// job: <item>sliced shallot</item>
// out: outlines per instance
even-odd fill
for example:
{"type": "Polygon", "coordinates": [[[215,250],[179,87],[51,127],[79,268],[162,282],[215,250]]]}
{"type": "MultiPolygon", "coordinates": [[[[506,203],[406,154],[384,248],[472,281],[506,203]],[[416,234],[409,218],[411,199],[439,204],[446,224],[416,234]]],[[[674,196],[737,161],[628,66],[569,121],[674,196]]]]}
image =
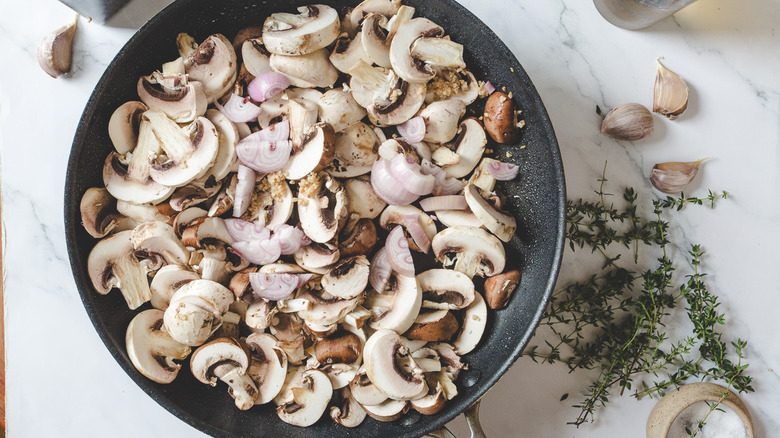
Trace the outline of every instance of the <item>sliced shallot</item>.
{"type": "Polygon", "coordinates": [[[436,196],[427,198],[420,201],[421,208],[426,211],[449,210],[465,210],[469,207],[463,195],[447,195],[445,196],[436,196]]]}
{"type": "Polygon", "coordinates": [[[254,223],[239,219],[225,219],[224,222],[230,236],[236,241],[268,240],[271,234],[269,230],[260,223],[254,223]]]}
{"type": "Polygon", "coordinates": [[[262,111],[260,107],[251,103],[250,99],[242,97],[236,94],[232,94],[224,106],[217,101],[214,102],[215,106],[233,123],[243,123],[255,120],[259,116],[262,111]]]}
{"type": "Polygon", "coordinates": [[[421,142],[426,134],[426,127],[424,119],[420,116],[416,116],[396,127],[400,136],[411,143],[421,142]]]}
{"type": "Polygon", "coordinates": [[[244,214],[249,207],[254,193],[256,178],[255,172],[251,169],[243,165],[239,164],[238,166],[236,190],[233,208],[233,217],[239,217],[244,214]]]}
{"type": "Polygon", "coordinates": [[[255,295],[262,298],[272,301],[278,301],[286,298],[299,287],[300,279],[298,275],[290,273],[265,273],[255,272],[249,274],[249,280],[255,295]]]}
{"type": "Polygon", "coordinates": [[[248,93],[253,100],[257,102],[263,102],[273,97],[283,91],[291,85],[290,80],[285,76],[276,72],[269,71],[262,73],[250,82],[247,88],[248,93]]]}
{"type": "Polygon", "coordinates": [[[232,248],[243,258],[251,263],[259,265],[265,265],[277,261],[281,254],[281,249],[278,241],[269,239],[265,240],[239,241],[232,244],[232,248]]]}
{"type": "Polygon", "coordinates": [[[370,267],[369,281],[375,291],[382,293],[387,285],[392,271],[392,267],[389,262],[386,249],[384,247],[377,251],[377,252],[371,260],[370,267]]]}
{"type": "Polygon", "coordinates": [[[395,271],[404,276],[412,277],[416,274],[411,253],[409,249],[408,242],[401,226],[395,226],[387,236],[385,248],[389,262],[395,271]]]}
{"type": "Polygon", "coordinates": [[[485,91],[488,95],[493,93],[494,91],[495,93],[496,87],[489,81],[485,83],[483,87],[485,91]]]}
{"type": "Polygon", "coordinates": [[[435,182],[432,194],[436,196],[454,195],[460,192],[463,188],[463,182],[456,178],[449,177],[443,169],[426,159],[422,159],[420,166],[421,172],[426,175],[433,175],[435,178],[435,182]]]}
{"type": "Polygon", "coordinates": [[[424,253],[428,253],[431,245],[431,241],[421,226],[418,215],[406,215],[403,217],[404,225],[418,248],[424,253]]]}
{"type": "Polygon", "coordinates": [[[271,173],[282,169],[289,159],[292,148],[292,143],[288,140],[282,140],[274,142],[270,142],[262,139],[263,130],[250,135],[241,140],[236,147],[236,153],[240,161],[245,165],[256,171],[264,173],[271,173]]]}
{"type": "Polygon", "coordinates": [[[279,224],[272,227],[273,234],[271,237],[272,240],[276,240],[280,245],[282,255],[290,255],[296,252],[302,247],[309,245],[311,241],[302,230],[293,226],[286,224],[279,224]]]}
{"type": "Polygon", "coordinates": [[[507,181],[512,180],[517,177],[520,168],[516,165],[511,163],[507,163],[496,161],[488,163],[487,167],[489,172],[496,180],[503,181],[507,181]]]}
{"type": "Polygon", "coordinates": [[[373,165],[371,175],[371,185],[377,195],[383,200],[389,204],[394,205],[405,205],[410,204],[418,199],[419,195],[412,193],[407,190],[399,183],[393,177],[389,172],[389,162],[383,159],[379,159],[373,165]]]}
{"type": "Polygon", "coordinates": [[[408,191],[417,195],[425,195],[429,194],[433,191],[435,183],[435,177],[432,175],[427,175],[422,173],[420,165],[416,163],[413,159],[402,154],[394,156],[390,163],[389,170],[392,177],[408,191]]]}

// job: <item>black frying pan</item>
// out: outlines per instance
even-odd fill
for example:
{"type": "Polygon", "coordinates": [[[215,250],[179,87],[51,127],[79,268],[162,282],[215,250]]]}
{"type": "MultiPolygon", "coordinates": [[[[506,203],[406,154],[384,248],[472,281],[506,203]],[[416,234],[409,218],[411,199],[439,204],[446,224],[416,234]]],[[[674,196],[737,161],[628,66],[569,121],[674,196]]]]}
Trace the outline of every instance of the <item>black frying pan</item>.
{"type": "MultiPolygon", "coordinates": [[[[95,242],[80,225],[79,204],[82,195],[89,187],[103,186],[101,171],[104,160],[112,148],[107,132],[108,121],[114,109],[126,101],[138,99],[135,90],[138,77],[159,69],[161,64],[176,58],[175,40],[178,33],[187,32],[199,41],[214,33],[222,33],[231,39],[242,26],[262,23],[266,15],[314,2],[303,0],[179,0],[162,11],[137,32],[111,63],[96,87],[83,113],[72,148],[65,186],[65,221],[68,250],[75,280],[85,306],[99,335],[120,365],[145,392],[169,411],[199,430],[217,436],[363,437],[420,436],[444,425],[481,397],[507,370],[519,356],[534,330],[553,287],[559,269],[564,237],[565,192],[563,170],[556,138],[545,108],[530,79],[507,47],[477,18],[453,0],[404,0],[422,15],[438,23],[458,42],[464,44],[466,62],[478,79],[487,80],[512,92],[527,123],[519,144],[509,146],[490,145],[502,159],[520,164],[520,177],[503,186],[509,196],[507,208],[518,218],[518,233],[507,246],[507,267],[521,269],[522,280],[508,307],[499,311],[490,311],[485,335],[477,349],[465,357],[470,367],[458,379],[459,394],[436,416],[422,416],[411,413],[396,422],[382,423],[369,418],[357,429],[339,427],[326,415],[311,428],[298,428],[282,422],[269,404],[244,412],[237,410],[224,385],[213,388],[195,380],[185,365],[174,383],[167,385],[154,384],[135,370],[125,352],[125,329],[136,312],[130,311],[118,290],[102,297],[93,290],[86,269],[86,259],[95,242]],[[512,158],[505,158],[507,150],[512,152],[512,158]]],[[[360,0],[320,0],[338,9],[356,5],[360,0]]]]}

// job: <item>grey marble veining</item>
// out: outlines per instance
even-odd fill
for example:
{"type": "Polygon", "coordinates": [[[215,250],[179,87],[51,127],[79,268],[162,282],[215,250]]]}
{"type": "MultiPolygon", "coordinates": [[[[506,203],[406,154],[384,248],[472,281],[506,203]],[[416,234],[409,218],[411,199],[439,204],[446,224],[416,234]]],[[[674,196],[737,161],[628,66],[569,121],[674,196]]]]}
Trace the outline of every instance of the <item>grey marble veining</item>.
{"type": "MultiPolygon", "coordinates": [[[[461,0],[505,41],[531,76],[548,109],[561,145],[570,198],[591,198],[604,164],[608,160],[608,188],[618,195],[623,186],[634,186],[645,199],[654,196],[646,176],[655,163],[711,157],[690,189],[699,195],[709,188],[732,193],[715,211],[693,207],[674,217],[673,235],[680,245],[671,251],[682,264],[689,243],[702,243],[707,253],[704,263],[711,289],[719,295],[729,316],[726,338],[750,339],[748,357],[757,392],[743,397],[753,413],[759,436],[775,436],[780,429],[780,349],[774,325],[780,300],[775,274],[778,264],[780,209],[777,192],[780,187],[780,41],[777,35],[780,13],[776,0],[741,1],[703,0],[647,30],[629,33],[604,22],[589,0],[461,0]],[[600,135],[596,105],[604,111],[621,103],[635,102],[651,106],[656,57],[687,80],[692,92],[689,110],[675,122],[656,117],[656,134],[638,143],[618,142],[600,135]]],[[[68,436],[200,436],[197,432],[160,407],[133,384],[108,353],[90,323],[75,288],[67,260],[62,219],[62,190],[69,149],[82,109],[104,68],[136,29],[170,1],[134,1],[105,27],[80,20],[74,51],[74,72],[69,79],[52,80],[37,67],[34,50],[41,36],[71,19],[71,10],[52,0],[0,1],[0,42],[6,61],[0,72],[0,129],[4,220],[7,232],[6,269],[8,428],[11,437],[68,436]]],[[[596,422],[576,429],[565,424],[577,415],[571,407],[594,373],[568,373],[566,367],[540,365],[522,357],[482,401],[482,421],[490,437],[641,437],[654,400],[614,396],[610,407],[598,413],[596,422]]],[[[581,277],[601,261],[566,250],[559,285],[581,277]]],[[[468,436],[462,419],[452,424],[459,436],[468,436]]]]}

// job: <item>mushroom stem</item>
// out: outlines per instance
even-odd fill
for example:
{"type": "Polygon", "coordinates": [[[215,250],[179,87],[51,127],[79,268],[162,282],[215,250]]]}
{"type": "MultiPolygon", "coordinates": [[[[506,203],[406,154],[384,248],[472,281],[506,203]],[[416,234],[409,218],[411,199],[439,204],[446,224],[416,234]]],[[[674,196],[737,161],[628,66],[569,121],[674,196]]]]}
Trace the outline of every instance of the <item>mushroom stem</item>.
{"type": "Polygon", "coordinates": [[[255,397],[258,393],[256,386],[250,377],[238,367],[232,365],[221,365],[216,367],[213,374],[220,380],[226,383],[229,387],[229,394],[234,397],[236,406],[242,410],[247,410],[254,406],[255,397]]]}
{"type": "MultiPolygon", "coordinates": [[[[144,117],[151,122],[151,126],[154,134],[159,140],[163,149],[170,160],[178,162],[185,157],[191,148],[192,144],[188,133],[172,120],[167,117],[164,113],[154,110],[145,112],[144,117]]],[[[188,128],[197,130],[197,124],[193,124],[188,128]]]]}
{"type": "Polygon", "coordinates": [[[394,74],[385,74],[379,69],[373,67],[361,59],[349,70],[349,74],[363,85],[372,89],[378,89],[387,85],[391,80],[394,74]]]}
{"type": "Polygon", "coordinates": [[[113,273],[117,280],[116,286],[120,289],[130,309],[135,309],[147,301],[151,300],[151,294],[145,271],[140,262],[131,254],[127,254],[127,256],[120,258],[113,267],[113,273]]]}
{"type": "Polygon", "coordinates": [[[405,5],[400,7],[398,11],[389,21],[387,25],[387,36],[386,40],[391,42],[400,27],[400,26],[410,21],[413,17],[415,13],[415,8],[405,5]]]}
{"type": "Polygon", "coordinates": [[[476,255],[472,254],[462,254],[457,260],[454,265],[454,269],[461,272],[465,274],[471,278],[477,273],[481,260],[481,258],[476,255]]]}
{"type": "Polygon", "coordinates": [[[424,37],[416,40],[412,46],[411,51],[413,57],[424,61],[430,64],[446,67],[459,68],[465,68],[466,65],[463,59],[463,45],[459,44],[447,39],[439,38],[424,37]]]}
{"type": "Polygon", "coordinates": [[[201,272],[201,277],[204,279],[213,281],[224,285],[228,280],[228,262],[210,257],[204,257],[199,264],[201,272]]]}

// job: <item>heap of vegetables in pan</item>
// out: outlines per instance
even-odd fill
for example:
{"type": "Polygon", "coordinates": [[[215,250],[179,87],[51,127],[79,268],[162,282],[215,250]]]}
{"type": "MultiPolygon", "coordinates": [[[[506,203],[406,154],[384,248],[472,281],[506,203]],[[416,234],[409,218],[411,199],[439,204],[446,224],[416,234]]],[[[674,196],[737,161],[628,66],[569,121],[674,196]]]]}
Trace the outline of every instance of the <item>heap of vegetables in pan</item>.
{"type": "Polygon", "coordinates": [[[368,415],[383,422],[397,419],[410,409],[433,415],[458,393],[454,382],[465,365],[460,358],[477,347],[485,329],[488,309],[503,308],[521,279],[518,270],[506,270],[504,243],[513,238],[516,219],[500,209],[504,200],[495,183],[516,178],[518,166],[484,156],[489,136],[499,143],[516,143],[521,125],[511,96],[475,79],[463,61],[463,46],[451,40],[439,26],[396,0],[367,0],[343,15],[325,5],[302,6],[296,14],[274,13],[260,26],[242,29],[232,42],[222,35],[211,35],[199,44],[184,33],[175,41],[181,56],[136,83],[140,101],[123,103],[111,117],[108,128],[115,150],[106,158],[103,170],[104,188],[90,188],[83,196],[81,207],[84,228],[98,240],[87,261],[94,288],[102,295],[118,287],[132,310],[144,306],[127,327],[127,353],[138,371],[157,383],[172,383],[185,360],[196,379],[213,387],[224,381],[239,410],[274,401],[280,419],[297,426],[311,426],[327,412],[337,424],[355,428],[368,415]],[[484,110],[468,107],[488,95],[484,110]],[[464,118],[467,108],[478,117],[464,118]]]}

